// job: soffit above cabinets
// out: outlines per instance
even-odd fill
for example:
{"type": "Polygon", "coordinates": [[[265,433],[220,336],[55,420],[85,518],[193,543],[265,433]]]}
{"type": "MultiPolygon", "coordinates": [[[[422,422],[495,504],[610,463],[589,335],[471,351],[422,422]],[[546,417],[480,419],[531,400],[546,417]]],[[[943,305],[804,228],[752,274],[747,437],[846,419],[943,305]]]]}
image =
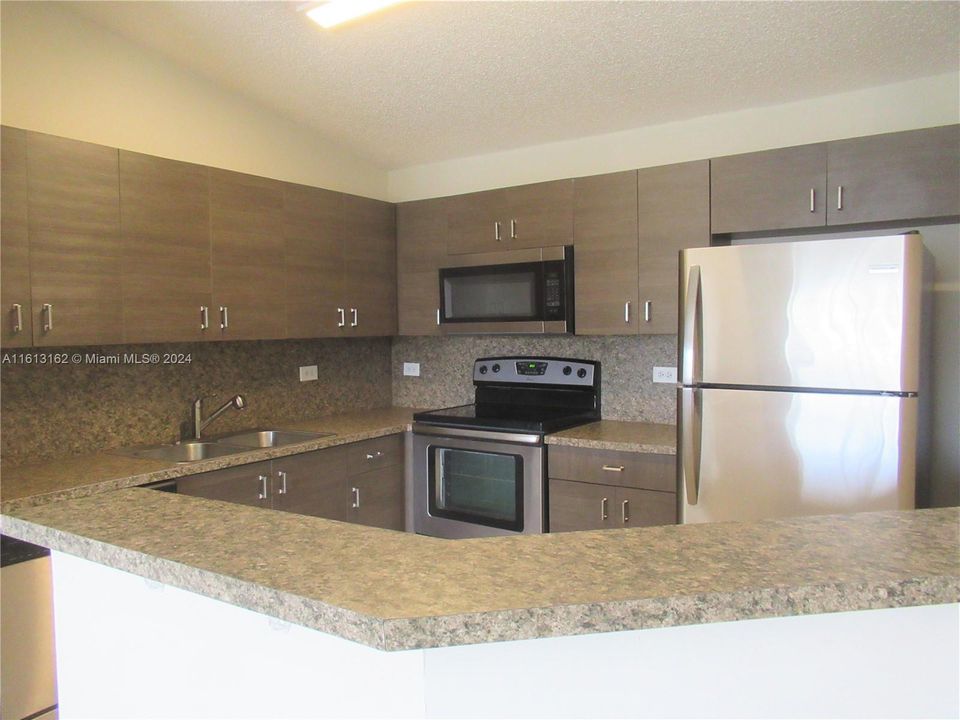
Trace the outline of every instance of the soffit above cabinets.
{"type": "Polygon", "coordinates": [[[291,2],[140,2],[55,3],[118,33],[323,134],[353,152],[388,169],[633,128],[739,109],[782,103],[956,71],[960,54],[960,4],[951,2],[777,2],[480,2],[409,2],[332,31],[322,31],[291,2]]]}

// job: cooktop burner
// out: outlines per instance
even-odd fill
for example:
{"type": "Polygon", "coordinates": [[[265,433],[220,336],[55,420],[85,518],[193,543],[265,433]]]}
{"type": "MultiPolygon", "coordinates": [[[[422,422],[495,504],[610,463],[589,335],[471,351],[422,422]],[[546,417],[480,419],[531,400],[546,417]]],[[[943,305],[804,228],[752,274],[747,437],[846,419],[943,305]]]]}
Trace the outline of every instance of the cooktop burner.
{"type": "Polygon", "coordinates": [[[461,427],[494,431],[517,431],[544,434],[595,421],[600,419],[600,363],[593,361],[557,358],[507,356],[477,359],[474,366],[475,403],[418,413],[413,418],[418,423],[449,427],[461,427]]]}

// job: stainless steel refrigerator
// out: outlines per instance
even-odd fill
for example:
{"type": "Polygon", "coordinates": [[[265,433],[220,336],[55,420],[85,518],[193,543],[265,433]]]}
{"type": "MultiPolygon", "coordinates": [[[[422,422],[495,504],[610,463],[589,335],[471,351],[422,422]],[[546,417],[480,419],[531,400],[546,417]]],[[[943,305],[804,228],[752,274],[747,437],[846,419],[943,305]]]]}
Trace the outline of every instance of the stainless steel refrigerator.
{"type": "Polygon", "coordinates": [[[715,247],[681,251],[678,439],[679,508],[681,522],[690,523],[913,508],[915,493],[920,381],[924,251],[920,234],[715,247]]]}

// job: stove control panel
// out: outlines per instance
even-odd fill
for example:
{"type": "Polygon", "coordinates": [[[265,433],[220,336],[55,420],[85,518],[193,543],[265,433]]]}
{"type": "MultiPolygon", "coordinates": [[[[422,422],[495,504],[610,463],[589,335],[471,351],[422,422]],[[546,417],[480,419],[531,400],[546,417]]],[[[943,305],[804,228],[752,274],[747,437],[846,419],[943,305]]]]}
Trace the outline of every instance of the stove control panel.
{"type": "Polygon", "coordinates": [[[511,357],[480,358],[475,362],[473,376],[474,382],[495,383],[568,385],[589,387],[594,385],[598,362],[574,359],[526,357],[511,357]]]}

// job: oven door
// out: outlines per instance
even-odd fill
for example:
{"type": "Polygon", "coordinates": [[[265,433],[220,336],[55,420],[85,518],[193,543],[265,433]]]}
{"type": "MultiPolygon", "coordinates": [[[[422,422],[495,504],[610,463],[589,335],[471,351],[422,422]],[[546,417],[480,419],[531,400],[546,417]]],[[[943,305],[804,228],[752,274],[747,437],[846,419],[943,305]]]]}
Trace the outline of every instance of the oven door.
{"type": "MultiPolygon", "coordinates": [[[[544,532],[543,487],[543,448],[537,436],[518,436],[538,441],[536,445],[499,440],[474,439],[445,434],[438,428],[430,428],[430,434],[414,432],[414,529],[416,533],[447,538],[462,538],[544,532]]],[[[506,434],[488,433],[499,436],[506,434]]]]}

